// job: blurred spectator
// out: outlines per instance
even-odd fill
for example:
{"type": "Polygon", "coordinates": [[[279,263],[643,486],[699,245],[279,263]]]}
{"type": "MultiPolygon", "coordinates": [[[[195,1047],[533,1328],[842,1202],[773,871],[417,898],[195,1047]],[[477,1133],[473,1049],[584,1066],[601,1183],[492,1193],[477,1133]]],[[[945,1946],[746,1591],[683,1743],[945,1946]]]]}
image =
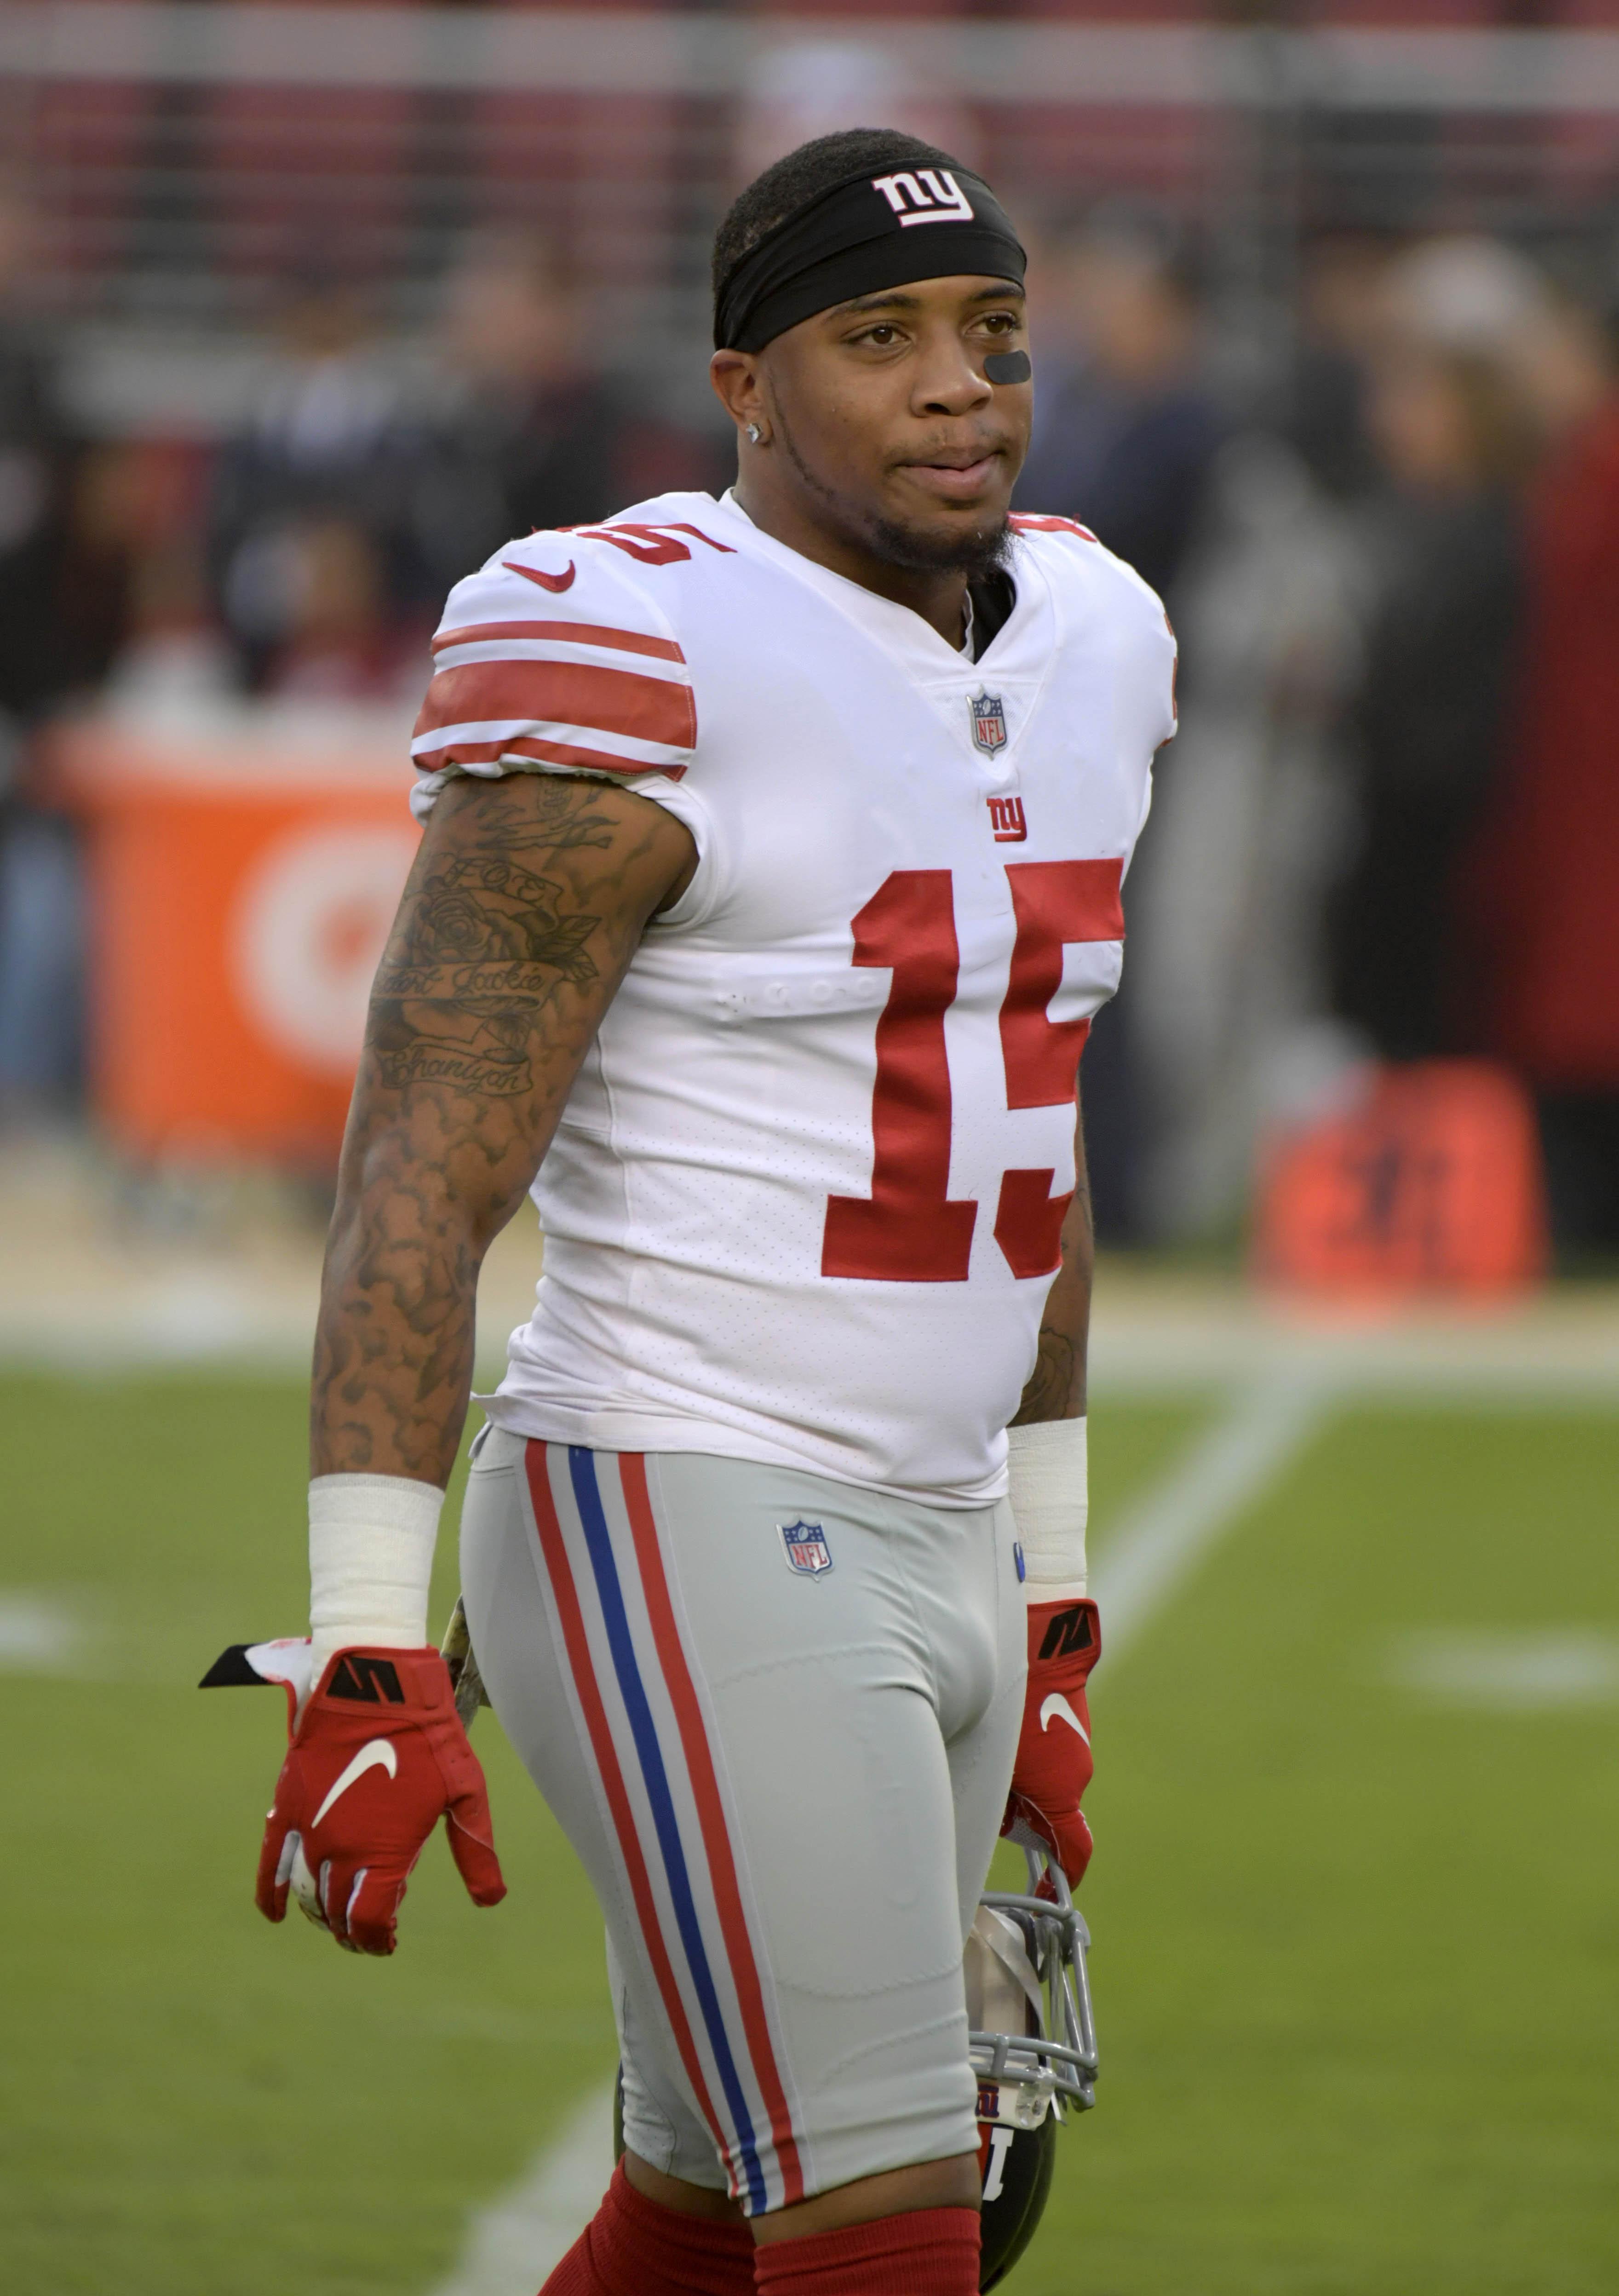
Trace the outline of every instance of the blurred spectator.
{"type": "Polygon", "coordinates": [[[1181,235],[1170,221],[1135,205],[1108,202],[1075,230],[1057,233],[1037,250],[1031,300],[1035,332],[1036,409],[1032,443],[1015,496],[1016,508],[1075,517],[1169,600],[1202,511],[1224,424],[1203,375],[1203,316],[1196,273],[1181,235]]]}
{"type": "Polygon", "coordinates": [[[0,1118],[45,1111],[72,1092],[79,1060],[79,896],[75,850],[68,827],[37,802],[29,779],[31,731],[60,690],[65,675],[58,614],[70,522],[74,454],[57,406],[53,373],[36,345],[26,308],[32,222],[20,193],[0,184],[0,1118]]]}
{"type": "Polygon", "coordinates": [[[538,528],[584,523],[613,512],[621,412],[600,368],[591,298],[582,283],[571,280],[553,244],[540,233],[511,233],[478,241],[447,282],[439,347],[451,391],[449,407],[418,473],[415,496],[419,530],[440,593],[486,559],[502,543],[538,528]]]}
{"type": "Polygon", "coordinates": [[[261,688],[268,696],[310,701],[418,700],[431,621],[424,615],[406,620],[389,611],[383,560],[370,534],[352,519],[307,520],[283,532],[277,580],[283,601],[282,643],[266,663],[261,688]]]}
{"type": "Polygon", "coordinates": [[[1283,439],[1258,428],[1232,439],[1218,456],[1208,511],[1177,588],[1175,616],[1182,661],[1179,733],[1155,775],[1153,818],[1127,885],[1127,991],[1143,1117],[1134,1194],[1143,1234],[1158,1242],[1201,1239],[1232,1231],[1246,1200],[1256,1132],[1268,1118],[1301,1116],[1335,1091],[1346,1062],[1359,1056],[1340,1026],[1327,1024],[1321,917],[1325,890],[1341,863],[1345,815],[1335,731],[1358,666],[1357,561],[1351,515],[1313,482],[1303,460],[1283,439]]]}
{"type": "MultiPolygon", "coordinates": [[[[1199,285],[1184,241],[1169,220],[1137,205],[1111,202],[1093,211],[1079,227],[1058,231],[1037,243],[1030,283],[1037,381],[1031,448],[1014,498],[1017,509],[1074,517],[1139,572],[1173,608],[1176,585],[1204,512],[1224,424],[1202,373],[1204,347],[1199,285]]],[[[1143,1233],[1142,1174],[1151,1157],[1132,977],[1100,1019],[1087,1051],[1087,1138],[1098,1235],[1110,1244],[1133,1243],[1143,1233]]],[[[1140,867],[1149,873],[1155,865],[1149,840],[1140,867]]]]}
{"type": "Polygon", "coordinates": [[[1614,340],[1578,309],[1553,308],[1523,347],[1522,371],[1551,437],[1550,449],[1530,499],[1525,636],[1513,752],[1482,841],[1471,890],[1473,938],[1490,971],[1486,1041],[1525,1073],[1539,1095],[1554,1237],[1565,1254],[1619,1253],[1619,367],[1614,340]]]}
{"type": "Polygon", "coordinates": [[[249,684],[259,688],[299,638],[297,627],[308,533],[341,522],[364,537],[374,560],[384,613],[402,623],[431,621],[435,610],[436,573],[425,562],[413,514],[415,490],[426,445],[423,426],[404,407],[399,382],[374,352],[367,315],[357,291],[333,276],[306,280],[282,316],[283,355],[271,369],[254,421],[219,454],[211,521],[211,569],[221,615],[239,649],[249,684]]]}
{"type": "Polygon", "coordinates": [[[1373,368],[1367,407],[1368,431],[1390,484],[1367,525],[1371,587],[1361,670],[1347,726],[1348,768],[1358,814],[1358,852],[1332,898],[1328,923],[1332,999],[1340,1016],[1359,1026],[1385,1059],[1419,1058],[1465,1048],[1455,972],[1457,865],[1501,760],[1520,606],[1521,540],[1516,494],[1530,453],[1528,409],[1498,362],[1409,339],[1386,348],[1373,368]]]}
{"type": "Polygon", "coordinates": [[[1521,346],[1539,336],[1552,310],[1544,277],[1529,258],[1497,239],[1477,234],[1444,234],[1421,240],[1389,266],[1383,285],[1381,320],[1368,329],[1368,336],[1420,341],[1438,349],[1498,360],[1516,368],[1521,365],[1521,346]]]}
{"type": "Polygon", "coordinates": [[[71,466],[70,444],[57,407],[53,376],[22,307],[30,219],[16,198],[0,188],[0,783],[12,780],[21,732],[61,681],[54,611],[66,529],[71,466]]]}
{"type": "Polygon", "coordinates": [[[1319,236],[1301,251],[1295,314],[1296,340],[1280,429],[1319,486],[1333,499],[1350,499],[1364,494],[1377,482],[1377,468],[1366,423],[1367,352],[1385,324],[1389,251],[1383,237],[1362,232],[1337,232],[1319,236]]]}
{"type": "Polygon", "coordinates": [[[629,382],[604,371],[599,354],[599,315],[591,286],[574,275],[545,233],[497,233],[476,241],[447,283],[439,344],[449,401],[415,472],[413,496],[416,529],[437,605],[448,587],[515,535],[600,520],[636,501],[674,488],[723,488],[734,475],[707,430],[695,430],[663,408],[643,409],[629,382]]]}
{"type": "Polygon", "coordinates": [[[76,472],[67,569],[57,607],[65,686],[86,694],[105,685],[121,698],[176,699],[230,690],[236,668],[210,607],[203,559],[210,464],[206,450],[192,440],[137,438],[99,442],[83,454],[76,472]]]}

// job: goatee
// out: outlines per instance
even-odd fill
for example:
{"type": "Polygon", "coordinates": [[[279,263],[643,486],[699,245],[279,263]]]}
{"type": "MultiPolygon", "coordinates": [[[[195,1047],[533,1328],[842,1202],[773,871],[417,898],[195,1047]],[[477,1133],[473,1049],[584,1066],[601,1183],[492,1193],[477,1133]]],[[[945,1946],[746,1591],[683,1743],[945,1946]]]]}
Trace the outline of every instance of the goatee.
{"type": "Polygon", "coordinates": [[[875,555],[901,570],[918,573],[960,572],[972,582],[1007,568],[1013,536],[1008,518],[1005,514],[991,526],[954,532],[932,532],[912,529],[875,515],[867,521],[867,539],[875,555]]]}
{"type": "Polygon", "coordinates": [[[972,582],[1002,570],[1007,565],[1013,536],[1007,514],[988,525],[961,531],[931,533],[907,527],[842,498],[810,469],[799,451],[788,424],[778,409],[777,419],[782,446],[804,483],[826,503],[848,537],[883,562],[902,571],[922,574],[962,573],[972,582]]]}

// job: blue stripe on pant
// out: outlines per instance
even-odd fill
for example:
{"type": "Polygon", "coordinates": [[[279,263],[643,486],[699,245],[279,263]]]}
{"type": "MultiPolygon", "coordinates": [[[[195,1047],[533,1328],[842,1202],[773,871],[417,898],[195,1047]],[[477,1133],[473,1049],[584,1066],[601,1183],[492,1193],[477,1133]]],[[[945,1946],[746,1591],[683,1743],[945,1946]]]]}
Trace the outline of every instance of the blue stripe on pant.
{"type": "Polygon", "coordinates": [[[597,1481],[595,1453],[584,1447],[569,1447],[570,1470],[620,1691],[624,1701],[649,1801],[682,1942],[724,2093],[736,2128],[752,2211],[761,2212],[768,2204],[755,2135],[709,1963],[656,1727],[638,1667],[597,1481]]]}

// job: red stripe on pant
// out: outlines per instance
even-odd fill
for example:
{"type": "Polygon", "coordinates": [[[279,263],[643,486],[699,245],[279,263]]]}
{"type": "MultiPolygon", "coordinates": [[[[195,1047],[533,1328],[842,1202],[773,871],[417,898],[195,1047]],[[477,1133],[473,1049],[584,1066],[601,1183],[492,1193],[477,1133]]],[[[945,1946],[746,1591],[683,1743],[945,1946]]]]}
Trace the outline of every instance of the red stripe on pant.
{"type": "Polygon", "coordinates": [[[591,1657],[581,1609],[550,1484],[547,1444],[535,1438],[525,1444],[525,1466],[541,1547],[563,1634],[563,1640],[626,1867],[645,1941],[684,2067],[722,2161],[728,2151],[703,2076],[689,2024],[662,1934],[649,1877],[591,1657]]]}
{"type": "Polygon", "coordinates": [[[772,2138],[783,2177],[783,2205],[790,2206],[804,2199],[804,2177],[790,2114],[774,2053],[758,1970],[750,1938],[718,1780],[700,1707],[675,1620],[642,1455],[620,1456],[620,1475],[656,1650],[677,1719],[708,1859],[719,1921],[753,2069],[770,2118],[772,2138]]]}

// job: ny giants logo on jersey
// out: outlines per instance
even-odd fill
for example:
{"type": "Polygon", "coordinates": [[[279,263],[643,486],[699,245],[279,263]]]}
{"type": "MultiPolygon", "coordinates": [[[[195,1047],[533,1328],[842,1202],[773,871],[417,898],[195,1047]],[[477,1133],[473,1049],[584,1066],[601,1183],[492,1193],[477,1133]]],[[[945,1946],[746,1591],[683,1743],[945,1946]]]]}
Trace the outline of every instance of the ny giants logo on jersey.
{"type": "Polygon", "coordinates": [[[823,1574],[834,1566],[822,1525],[799,1520],[791,1525],[777,1525],[788,1566],[797,1573],[813,1578],[823,1574]]]}
{"type": "Polygon", "coordinates": [[[991,796],[986,800],[994,842],[1019,842],[1026,840],[1027,826],[1023,800],[1019,794],[1006,796],[991,796]]]}
{"type": "Polygon", "coordinates": [[[883,195],[903,227],[939,221],[973,221],[974,208],[949,169],[923,168],[913,173],[908,171],[872,179],[873,188],[883,195]]]}

